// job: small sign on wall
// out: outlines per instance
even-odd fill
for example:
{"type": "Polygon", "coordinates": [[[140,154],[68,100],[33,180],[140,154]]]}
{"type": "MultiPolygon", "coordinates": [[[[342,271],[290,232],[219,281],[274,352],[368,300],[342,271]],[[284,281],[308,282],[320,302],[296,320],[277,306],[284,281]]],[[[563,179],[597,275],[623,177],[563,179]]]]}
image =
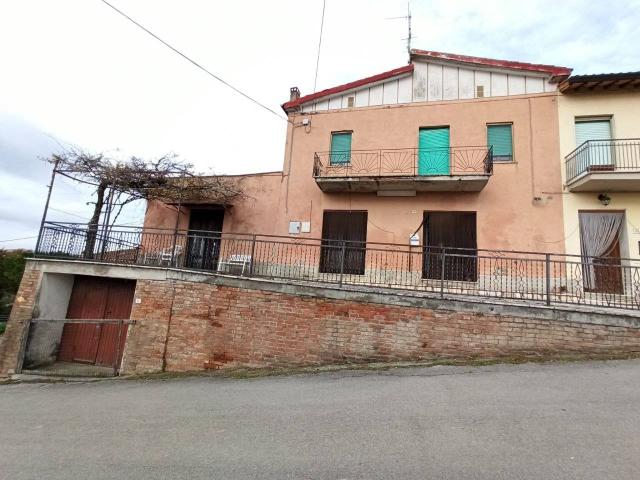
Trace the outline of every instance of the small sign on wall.
{"type": "Polygon", "coordinates": [[[299,234],[301,231],[301,223],[303,222],[297,221],[290,221],[289,224],[289,234],[299,234]]]}

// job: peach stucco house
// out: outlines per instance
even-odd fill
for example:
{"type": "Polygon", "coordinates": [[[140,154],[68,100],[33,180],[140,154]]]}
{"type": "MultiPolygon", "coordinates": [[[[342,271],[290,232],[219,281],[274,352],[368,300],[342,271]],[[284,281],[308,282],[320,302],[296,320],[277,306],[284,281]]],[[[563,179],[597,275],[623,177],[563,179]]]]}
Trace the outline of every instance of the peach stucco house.
{"type": "MultiPolygon", "coordinates": [[[[315,238],[475,249],[564,252],[564,236],[558,126],[558,83],[570,75],[568,68],[413,50],[408,65],[340,86],[304,96],[292,87],[290,100],[282,106],[289,118],[283,171],[235,177],[248,195],[228,210],[214,205],[185,205],[180,211],[179,226],[184,229],[277,235],[299,238],[315,238]]],[[[145,226],[174,228],[176,220],[174,212],[157,203],[149,205],[145,226]]]]}

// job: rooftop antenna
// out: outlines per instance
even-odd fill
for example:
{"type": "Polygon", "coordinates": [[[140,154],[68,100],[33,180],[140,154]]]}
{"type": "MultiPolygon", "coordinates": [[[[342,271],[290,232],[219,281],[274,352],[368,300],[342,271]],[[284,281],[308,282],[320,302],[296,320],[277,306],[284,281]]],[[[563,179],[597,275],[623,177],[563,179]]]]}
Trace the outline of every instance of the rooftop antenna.
{"type": "Polygon", "coordinates": [[[391,17],[387,18],[388,20],[401,19],[406,19],[407,21],[408,34],[406,38],[402,39],[402,40],[407,42],[407,52],[410,58],[411,52],[412,31],[411,24],[411,17],[410,2],[407,2],[407,16],[391,17]]]}

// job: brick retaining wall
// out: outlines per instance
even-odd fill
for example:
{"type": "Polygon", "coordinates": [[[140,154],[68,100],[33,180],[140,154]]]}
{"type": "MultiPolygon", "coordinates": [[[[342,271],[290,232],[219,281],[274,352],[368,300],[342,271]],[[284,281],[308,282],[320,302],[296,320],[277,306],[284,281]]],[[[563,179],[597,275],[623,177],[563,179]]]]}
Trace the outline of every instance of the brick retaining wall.
{"type": "Polygon", "coordinates": [[[48,273],[93,275],[138,279],[131,317],[136,323],[129,328],[121,371],[127,374],[167,371],[188,371],[240,366],[299,365],[378,361],[408,361],[441,358],[524,356],[578,354],[613,355],[640,352],[640,318],[636,312],[581,312],[574,309],[478,302],[336,289],[190,273],[148,267],[110,266],[38,260],[29,262],[0,349],[0,376],[19,370],[29,318],[36,315],[42,276],[48,273]]]}
{"type": "Polygon", "coordinates": [[[137,324],[131,329],[123,367],[126,374],[156,371],[163,362],[164,342],[163,332],[167,332],[165,367],[167,371],[185,371],[236,366],[298,365],[348,362],[421,360],[434,358],[487,357],[551,354],[613,354],[640,352],[640,328],[632,326],[617,326],[478,312],[389,305],[351,300],[342,300],[202,283],[140,280],[136,295],[141,301],[131,313],[137,324]]]}

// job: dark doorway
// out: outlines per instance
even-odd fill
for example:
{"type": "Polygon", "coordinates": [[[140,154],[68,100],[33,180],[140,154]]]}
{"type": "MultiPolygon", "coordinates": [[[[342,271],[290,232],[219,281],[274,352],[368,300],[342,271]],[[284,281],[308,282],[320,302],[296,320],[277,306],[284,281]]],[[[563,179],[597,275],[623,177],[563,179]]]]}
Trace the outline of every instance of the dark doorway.
{"type": "Polygon", "coordinates": [[[130,316],[136,282],[132,280],[128,280],[83,276],[76,276],[70,299],[66,318],[76,320],[92,320],[92,323],[66,323],[63,328],[58,357],[59,361],[88,363],[103,366],[119,366],[124,348],[128,326],[115,323],[101,323],[95,321],[104,319],[127,320],[130,316]]]}
{"type": "Polygon", "coordinates": [[[224,208],[217,208],[215,209],[192,209],[190,216],[185,263],[185,267],[208,270],[216,270],[220,254],[221,236],[224,218],[224,208]]]}
{"type": "Polygon", "coordinates": [[[579,216],[581,248],[583,256],[583,278],[585,291],[593,292],[622,294],[624,289],[622,273],[620,240],[624,223],[624,212],[580,211],[579,216]]]}
{"type": "Polygon", "coordinates": [[[476,212],[425,212],[423,227],[424,246],[423,267],[423,278],[477,282],[477,253],[476,212]],[[444,272],[442,272],[442,254],[444,250],[445,255],[444,272]]]}
{"type": "Polygon", "coordinates": [[[319,268],[321,273],[339,273],[363,275],[365,271],[367,216],[367,211],[325,211],[323,215],[323,221],[320,262],[319,268]],[[344,266],[342,266],[343,244],[344,246],[344,266]]]}

